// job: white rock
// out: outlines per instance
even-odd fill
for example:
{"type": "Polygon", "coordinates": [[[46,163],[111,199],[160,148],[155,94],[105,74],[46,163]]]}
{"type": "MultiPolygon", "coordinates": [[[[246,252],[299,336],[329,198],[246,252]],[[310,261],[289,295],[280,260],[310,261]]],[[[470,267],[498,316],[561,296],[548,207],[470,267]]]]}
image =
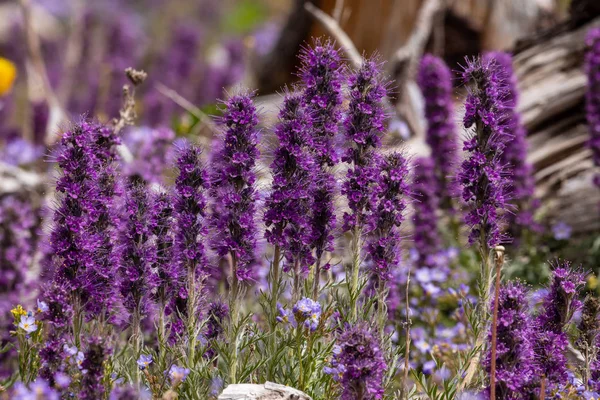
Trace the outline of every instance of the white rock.
{"type": "Polygon", "coordinates": [[[228,385],[223,392],[219,395],[218,400],[312,400],[310,396],[296,389],[286,386],[270,382],[266,382],[265,384],[236,384],[228,385]]]}

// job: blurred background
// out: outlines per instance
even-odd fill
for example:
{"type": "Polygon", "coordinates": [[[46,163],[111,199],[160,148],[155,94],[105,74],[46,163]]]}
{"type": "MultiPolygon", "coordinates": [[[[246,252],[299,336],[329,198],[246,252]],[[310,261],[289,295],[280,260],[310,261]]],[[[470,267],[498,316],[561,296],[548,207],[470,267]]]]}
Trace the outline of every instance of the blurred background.
{"type": "MultiPolygon", "coordinates": [[[[585,79],[583,64],[585,31],[600,24],[600,3],[596,0],[148,0],[144,1],[106,0],[5,0],[0,2],[0,91],[0,196],[15,193],[29,200],[48,195],[47,176],[53,143],[69,121],[85,115],[107,122],[119,116],[126,67],[146,70],[149,79],[136,91],[138,123],[124,134],[134,162],[127,167],[140,174],[169,165],[169,144],[178,137],[192,137],[209,147],[217,130],[212,117],[220,115],[218,100],[243,87],[256,91],[265,127],[273,123],[283,87],[295,83],[299,49],[312,43],[314,37],[329,37],[342,47],[349,67],[356,63],[356,56],[378,54],[394,84],[387,146],[407,149],[411,154],[426,155],[429,151],[424,140],[423,100],[415,82],[416,67],[423,53],[432,53],[443,58],[454,71],[466,57],[497,49],[512,52],[520,90],[519,110],[529,134],[529,159],[535,168],[536,194],[541,203],[538,219],[544,226],[544,238],[527,254],[521,254],[523,265],[555,253],[592,267],[600,265],[600,192],[591,184],[595,171],[590,150],[586,148],[588,136],[584,112],[585,79]]],[[[456,102],[459,115],[464,88],[456,86],[456,102]]],[[[517,274],[538,280],[537,272],[519,270],[517,274]]]]}

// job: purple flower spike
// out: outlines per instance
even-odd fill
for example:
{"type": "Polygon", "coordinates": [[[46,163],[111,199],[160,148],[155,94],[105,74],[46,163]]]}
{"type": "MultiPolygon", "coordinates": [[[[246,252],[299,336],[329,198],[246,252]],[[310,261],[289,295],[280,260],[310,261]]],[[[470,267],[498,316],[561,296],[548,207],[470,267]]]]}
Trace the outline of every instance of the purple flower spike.
{"type": "Polygon", "coordinates": [[[313,48],[304,48],[300,56],[302,64],[300,75],[304,85],[303,102],[313,119],[313,131],[314,139],[313,148],[318,160],[319,165],[334,166],[337,162],[338,157],[333,146],[333,142],[338,132],[338,125],[341,119],[342,89],[343,76],[341,70],[341,61],[339,53],[331,42],[322,43],[318,39],[313,48]]]}
{"type": "Polygon", "coordinates": [[[539,229],[532,218],[538,203],[534,198],[535,184],[532,173],[533,167],[526,160],[528,150],[526,130],[522,124],[520,115],[516,110],[518,99],[517,81],[512,66],[512,57],[506,52],[490,52],[483,57],[487,60],[495,60],[504,75],[503,79],[507,87],[507,93],[506,104],[507,108],[505,126],[506,132],[512,137],[507,142],[501,157],[502,164],[511,171],[512,177],[511,183],[512,187],[511,194],[512,204],[517,208],[516,212],[507,214],[510,231],[514,237],[520,236],[523,229],[539,229]]]}
{"type": "MultiPolygon", "coordinates": [[[[527,392],[526,388],[531,385],[535,377],[535,364],[533,346],[533,339],[534,335],[533,322],[526,309],[527,301],[527,290],[523,285],[516,283],[510,283],[501,288],[499,295],[498,311],[496,359],[496,391],[498,398],[524,399],[527,392]]],[[[491,351],[485,361],[485,366],[489,372],[491,361],[491,351]]]]}
{"type": "Polygon", "coordinates": [[[372,206],[372,212],[367,223],[368,238],[367,250],[372,264],[371,269],[373,274],[378,277],[380,281],[389,281],[392,277],[392,271],[398,264],[400,256],[399,248],[401,239],[400,226],[404,219],[404,212],[407,206],[407,198],[410,190],[408,182],[408,167],[406,159],[400,153],[393,153],[382,159],[377,169],[381,171],[377,177],[375,193],[372,206]]]}
{"type": "Polygon", "coordinates": [[[152,268],[156,271],[155,276],[157,280],[155,285],[157,289],[153,296],[159,305],[165,306],[168,298],[174,294],[175,281],[179,278],[176,273],[177,268],[173,268],[173,235],[172,233],[174,208],[172,202],[171,196],[165,193],[160,193],[155,196],[153,204],[154,209],[153,214],[156,215],[156,222],[153,232],[155,238],[157,250],[155,266],[152,268]]]}
{"type": "Polygon", "coordinates": [[[130,182],[126,188],[124,210],[119,246],[116,252],[120,273],[119,289],[123,298],[123,304],[130,313],[137,312],[143,317],[148,305],[148,297],[155,289],[156,278],[154,276],[155,272],[153,268],[156,258],[156,245],[152,239],[152,235],[156,222],[156,217],[151,195],[145,185],[139,182],[130,182]]]}
{"type": "MultiPolygon", "coordinates": [[[[600,167],[600,28],[593,28],[588,33],[586,39],[586,44],[588,48],[585,58],[585,68],[588,79],[588,83],[586,95],[586,112],[588,127],[590,134],[589,147],[592,151],[594,164],[600,167]]],[[[600,173],[593,178],[595,183],[600,189],[600,173]]]]}
{"type": "Polygon", "coordinates": [[[442,60],[432,55],[426,54],[421,61],[417,79],[425,100],[425,115],[427,122],[427,131],[426,140],[432,151],[432,158],[434,162],[434,167],[436,182],[436,194],[440,200],[440,207],[451,212],[454,211],[453,199],[459,192],[454,176],[458,166],[459,154],[458,137],[453,120],[455,115],[452,98],[453,89],[451,72],[442,60]]]}
{"type": "Polygon", "coordinates": [[[333,205],[336,185],[333,175],[328,169],[338,163],[338,156],[333,145],[337,136],[341,118],[342,90],[343,76],[341,70],[341,61],[339,53],[330,42],[323,43],[317,40],[313,48],[305,48],[301,55],[302,66],[300,74],[305,88],[303,94],[303,102],[312,118],[312,148],[317,160],[318,167],[313,179],[316,183],[312,196],[313,200],[311,217],[312,241],[311,247],[315,249],[315,255],[320,263],[323,252],[332,250],[333,237],[332,233],[335,228],[336,218],[333,205]]]}
{"type": "Polygon", "coordinates": [[[237,280],[246,281],[253,278],[252,264],[255,260],[255,254],[257,230],[255,219],[256,196],[255,187],[256,176],[254,170],[259,154],[258,144],[259,134],[257,128],[258,118],[256,109],[249,94],[234,95],[227,101],[222,121],[225,131],[221,148],[216,158],[219,162],[214,166],[212,175],[211,184],[214,200],[212,223],[216,233],[211,244],[220,256],[231,254],[235,261],[237,280]]]}
{"type": "Polygon", "coordinates": [[[185,315],[187,311],[188,286],[190,278],[197,279],[207,273],[207,268],[205,243],[208,234],[207,217],[207,206],[206,193],[209,186],[207,173],[201,160],[201,149],[191,144],[186,144],[180,153],[177,162],[179,173],[175,184],[174,207],[174,261],[170,266],[167,275],[172,281],[173,285],[171,293],[175,300],[175,307],[178,313],[185,315]]]}
{"type": "Polygon", "coordinates": [[[59,205],[54,214],[54,230],[51,236],[52,247],[50,253],[54,255],[53,259],[56,266],[54,273],[54,280],[63,282],[70,290],[77,291],[85,286],[86,272],[87,268],[92,266],[97,243],[87,234],[91,232],[91,225],[97,214],[96,205],[96,196],[98,191],[95,182],[98,176],[98,164],[94,154],[94,148],[93,143],[96,126],[86,122],[82,122],[69,131],[65,132],[61,140],[61,149],[58,158],[58,164],[61,169],[61,175],[56,184],[56,189],[60,196],[59,205]]]}
{"type": "Polygon", "coordinates": [[[88,342],[83,362],[81,364],[81,368],[84,372],[81,383],[81,390],[78,398],[83,399],[98,399],[104,397],[105,389],[103,382],[104,374],[105,362],[108,358],[111,352],[104,342],[101,338],[91,338],[88,342]]]}
{"type": "Polygon", "coordinates": [[[302,106],[302,98],[297,95],[287,95],[279,115],[280,122],[274,130],[279,140],[279,146],[276,151],[274,160],[271,165],[273,178],[272,191],[265,203],[266,211],[264,217],[266,228],[265,237],[270,244],[280,247],[289,265],[293,265],[298,262],[303,272],[307,273],[310,266],[313,262],[310,245],[312,239],[310,221],[311,197],[314,187],[314,174],[315,164],[309,149],[312,143],[310,132],[310,120],[302,106]]]}
{"type": "Polygon", "coordinates": [[[325,373],[331,373],[334,379],[341,383],[342,389],[341,400],[352,400],[356,399],[371,400],[382,399],[384,394],[383,379],[387,366],[377,336],[365,325],[358,325],[353,327],[347,326],[337,339],[337,343],[335,347],[331,366],[325,369],[325,373]]]}
{"type": "Polygon", "coordinates": [[[551,388],[567,379],[567,367],[566,352],[569,342],[564,328],[570,321],[575,311],[581,308],[581,303],[578,296],[585,283],[585,275],[582,271],[572,268],[569,262],[553,265],[551,285],[543,303],[543,309],[536,321],[538,331],[536,335],[534,348],[538,373],[546,377],[548,381],[548,387],[551,388]]]}
{"type": "Polygon", "coordinates": [[[468,157],[462,164],[458,177],[462,187],[462,198],[471,209],[466,216],[466,223],[471,228],[469,239],[470,244],[477,243],[483,247],[492,248],[507,239],[503,233],[504,217],[507,213],[508,203],[509,174],[502,162],[501,156],[511,135],[506,128],[506,112],[509,107],[506,103],[508,97],[507,88],[504,81],[504,73],[494,60],[483,61],[469,59],[462,75],[464,84],[471,84],[465,104],[464,128],[473,129],[473,137],[464,143],[464,150],[468,152],[468,157]]]}
{"type": "Polygon", "coordinates": [[[415,196],[414,209],[414,240],[415,248],[418,254],[417,264],[419,268],[424,267],[432,268],[436,265],[435,259],[439,252],[441,244],[437,222],[436,210],[438,209],[439,200],[436,189],[435,161],[430,158],[421,158],[415,161],[415,172],[413,192],[415,196]]]}
{"type": "Polygon", "coordinates": [[[344,230],[348,231],[355,227],[364,224],[368,215],[367,211],[371,194],[371,183],[377,180],[376,162],[374,150],[380,147],[382,135],[384,131],[384,116],[383,100],[387,92],[386,85],[382,83],[382,79],[378,64],[373,60],[366,60],[358,70],[349,77],[350,100],[348,114],[344,122],[347,139],[349,146],[343,158],[344,162],[351,164],[341,191],[347,197],[350,213],[344,214],[344,230]]]}

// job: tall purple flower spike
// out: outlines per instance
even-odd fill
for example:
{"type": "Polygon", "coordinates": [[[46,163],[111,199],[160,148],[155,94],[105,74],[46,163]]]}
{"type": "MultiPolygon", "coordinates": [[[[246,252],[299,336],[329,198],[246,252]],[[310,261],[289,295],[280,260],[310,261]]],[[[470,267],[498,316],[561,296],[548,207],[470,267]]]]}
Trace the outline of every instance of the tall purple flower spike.
{"type": "Polygon", "coordinates": [[[113,265],[113,254],[114,250],[113,239],[116,233],[117,216],[115,215],[114,206],[116,198],[120,193],[120,188],[117,182],[116,160],[118,160],[117,147],[121,142],[119,137],[112,128],[100,125],[94,130],[93,143],[97,166],[96,186],[97,194],[94,207],[96,214],[91,223],[89,236],[97,242],[92,267],[88,270],[87,289],[89,300],[86,304],[86,311],[91,315],[99,315],[110,312],[115,297],[114,284],[115,269],[113,265]]]}
{"type": "MultiPolygon", "coordinates": [[[[594,164],[600,168],[600,28],[593,28],[588,33],[586,39],[586,44],[588,48],[585,58],[585,68],[588,80],[586,96],[586,113],[589,132],[590,134],[589,147],[592,151],[594,164]]],[[[596,174],[594,178],[594,182],[600,189],[600,174],[596,174]]]]}
{"type": "Polygon", "coordinates": [[[372,182],[376,181],[378,172],[375,167],[377,162],[374,150],[381,146],[381,137],[384,132],[384,114],[383,99],[387,92],[386,85],[382,83],[380,68],[376,61],[371,59],[365,61],[359,70],[349,76],[349,92],[350,100],[348,113],[344,121],[345,133],[349,147],[343,157],[343,161],[351,165],[347,173],[346,179],[342,187],[342,193],[347,197],[350,212],[344,214],[344,230],[348,231],[366,222],[372,191],[372,182]]]}
{"type": "Polygon", "coordinates": [[[378,168],[381,172],[377,177],[376,187],[372,207],[372,213],[369,217],[367,225],[368,236],[367,243],[367,251],[371,265],[371,271],[382,282],[392,279],[392,271],[398,265],[400,257],[400,248],[401,236],[400,227],[404,219],[404,212],[407,206],[407,200],[410,188],[408,181],[408,167],[406,159],[399,153],[393,153],[382,159],[378,168]]]}
{"type": "Polygon", "coordinates": [[[378,337],[368,326],[363,324],[354,326],[346,326],[337,339],[333,351],[331,366],[325,368],[325,372],[331,374],[336,381],[340,382],[342,389],[341,400],[351,400],[358,399],[369,400],[382,399],[384,394],[383,383],[383,378],[388,366],[385,360],[378,337]]]}
{"type": "Polygon", "coordinates": [[[279,140],[279,145],[275,153],[271,166],[273,178],[272,190],[265,204],[266,211],[264,217],[266,228],[265,237],[269,243],[280,247],[289,265],[298,262],[303,272],[307,273],[310,266],[313,262],[311,247],[312,237],[310,215],[312,201],[311,197],[314,191],[315,165],[314,158],[309,150],[313,144],[310,126],[311,120],[302,105],[302,97],[292,94],[285,97],[282,108],[279,114],[279,123],[275,129],[275,133],[279,140]]]}
{"type": "Polygon", "coordinates": [[[436,194],[440,200],[440,207],[451,212],[454,210],[453,198],[458,195],[459,191],[455,176],[459,161],[459,141],[455,125],[453,120],[455,116],[452,97],[453,93],[452,76],[450,71],[443,60],[427,53],[421,60],[417,80],[425,101],[425,116],[427,123],[426,141],[431,149],[432,158],[434,162],[434,170],[436,181],[436,194]]]}
{"type": "Polygon", "coordinates": [[[135,181],[128,183],[124,194],[125,200],[120,232],[119,244],[116,250],[116,256],[118,261],[120,276],[119,289],[123,299],[123,304],[130,313],[137,311],[143,316],[148,307],[149,295],[156,289],[155,285],[157,281],[153,267],[156,260],[156,245],[152,239],[153,232],[156,222],[156,217],[151,195],[147,187],[140,182],[135,181]]]}
{"type": "Polygon", "coordinates": [[[473,131],[473,137],[464,143],[464,150],[468,153],[468,157],[462,164],[458,177],[462,187],[462,197],[470,209],[466,216],[466,223],[470,228],[469,243],[477,243],[483,247],[492,248],[507,239],[503,232],[506,212],[508,208],[510,177],[502,161],[502,154],[511,135],[507,130],[507,121],[506,114],[508,93],[502,70],[494,60],[467,60],[467,64],[462,74],[463,83],[470,85],[465,105],[464,127],[473,131]]]}
{"type": "Polygon", "coordinates": [[[520,114],[516,110],[518,99],[517,81],[513,71],[511,54],[503,52],[491,52],[484,55],[484,60],[494,60],[503,71],[503,79],[507,87],[507,96],[505,103],[507,107],[505,126],[506,132],[511,135],[511,139],[506,142],[506,146],[501,157],[502,164],[511,171],[512,177],[511,202],[516,208],[515,212],[507,215],[509,231],[514,237],[518,237],[524,229],[539,229],[533,218],[538,202],[534,199],[535,183],[532,173],[534,167],[526,161],[528,149],[526,136],[527,132],[522,123],[520,114]]]}
{"type": "Polygon", "coordinates": [[[337,164],[339,158],[334,146],[341,119],[342,89],[343,75],[341,71],[341,58],[337,50],[331,42],[322,43],[318,39],[313,47],[304,49],[300,57],[302,64],[300,75],[305,88],[303,94],[303,102],[312,118],[312,148],[317,160],[318,167],[313,180],[317,182],[314,188],[311,218],[312,232],[312,246],[315,250],[315,254],[319,263],[324,252],[333,250],[333,232],[335,228],[336,218],[334,208],[334,198],[336,187],[335,179],[329,168],[337,164]]]}
{"type": "Polygon", "coordinates": [[[207,204],[206,193],[209,188],[208,175],[201,160],[201,148],[187,143],[180,152],[177,162],[179,173],[175,183],[174,207],[174,242],[173,246],[174,260],[170,265],[166,265],[165,275],[171,280],[171,294],[174,298],[175,308],[179,313],[185,314],[187,310],[187,292],[188,276],[200,277],[208,273],[205,244],[208,235],[207,204]]]}
{"type": "Polygon", "coordinates": [[[415,161],[414,174],[414,182],[412,191],[415,197],[414,206],[414,229],[413,236],[415,248],[418,254],[418,267],[435,267],[435,257],[441,249],[441,242],[437,223],[438,219],[436,213],[438,208],[439,200],[436,189],[435,161],[431,158],[420,158],[415,161]]]}
{"type": "MultiPolygon", "coordinates": [[[[525,399],[528,387],[532,384],[536,373],[533,347],[534,343],[533,337],[535,332],[531,318],[526,308],[527,302],[527,288],[519,283],[510,283],[500,288],[498,307],[496,370],[496,393],[499,399],[525,399]]],[[[485,366],[489,373],[491,362],[491,352],[488,352],[485,362],[485,366]]]]}
{"type": "Polygon", "coordinates": [[[212,244],[220,256],[230,255],[235,259],[237,280],[247,281],[253,278],[252,264],[254,263],[257,234],[255,217],[256,211],[255,168],[259,153],[258,145],[259,133],[257,128],[258,118],[255,106],[249,94],[233,95],[226,103],[222,120],[225,130],[222,145],[217,157],[218,163],[214,164],[211,180],[211,188],[214,200],[212,223],[215,233],[212,244]]]}
{"type": "Polygon", "coordinates": [[[582,304],[578,297],[585,283],[585,275],[581,270],[575,269],[567,262],[554,264],[552,272],[552,278],[548,293],[544,299],[542,312],[537,318],[536,324],[537,332],[535,336],[535,359],[539,376],[546,376],[549,388],[567,380],[567,368],[566,351],[569,343],[567,335],[564,330],[566,325],[570,322],[575,311],[581,308],[582,304]]]}

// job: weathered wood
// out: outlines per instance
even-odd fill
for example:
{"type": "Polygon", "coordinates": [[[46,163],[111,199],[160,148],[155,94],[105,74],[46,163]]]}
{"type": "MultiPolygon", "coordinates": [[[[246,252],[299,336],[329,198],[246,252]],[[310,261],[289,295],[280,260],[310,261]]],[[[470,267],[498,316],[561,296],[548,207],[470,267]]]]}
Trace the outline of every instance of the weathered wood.
{"type": "Polygon", "coordinates": [[[514,57],[514,68],[519,82],[520,98],[518,107],[524,124],[528,130],[529,152],[528,159],[535,166],[536,193],[542,200],[546,217],[555,221],[564,221],[572,226],[575,234],[596,232],[600,231],[600,191],[592,183],[592,176],[600,171],[592,163],[592,156],[587,146],[589,135],[584,112],[586,81],[583,64],[585,52],[585,36],[589,29],[600,26],[600,16],[579,27],[564,24],[558,27],[552,32],[530,40],[520,47],[514,57]]]}
{"type": "Polygon", "coordinates": [[[223,392],[219,395],[218,400],[312,400],[310,396],[296,389],[286,386],[270,382],[266,382],[265,384],[234,384],[227,386],[223,392]]]}

